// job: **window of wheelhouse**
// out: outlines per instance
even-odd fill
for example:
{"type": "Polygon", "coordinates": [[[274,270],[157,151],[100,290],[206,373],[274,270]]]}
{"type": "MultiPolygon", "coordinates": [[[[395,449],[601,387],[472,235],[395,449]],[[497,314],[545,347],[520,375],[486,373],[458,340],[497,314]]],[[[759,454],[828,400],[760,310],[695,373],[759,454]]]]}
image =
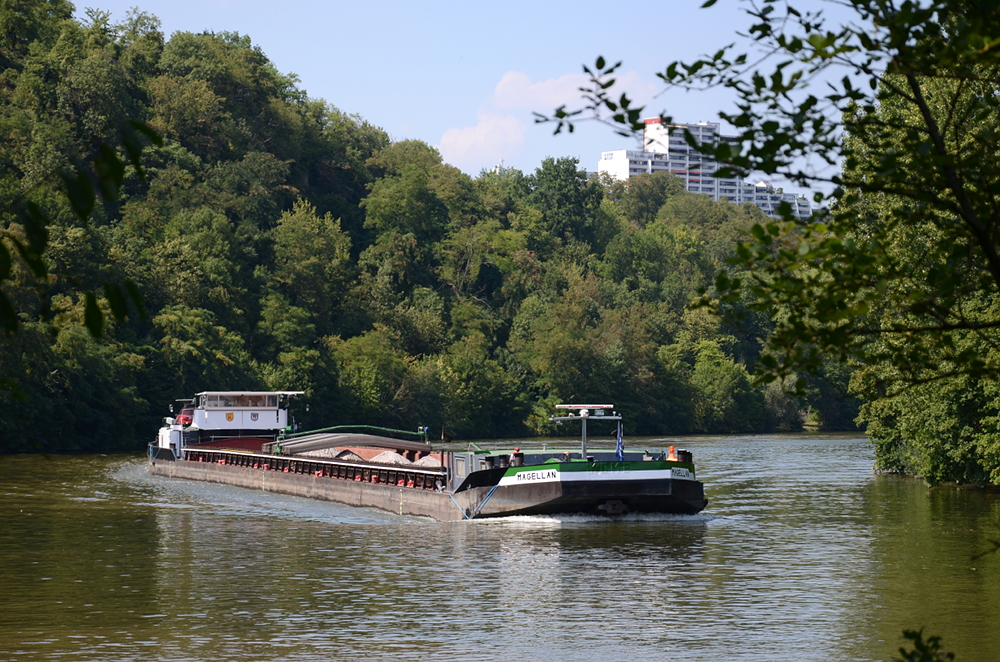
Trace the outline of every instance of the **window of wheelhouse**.
{"type": "Polygon", "coordinates": [[[277,409],[279,403],[278,394],[210,394],[201,398],[202,407],[212,409],[231,409],[235,408],[258,409],[277,409]]]}

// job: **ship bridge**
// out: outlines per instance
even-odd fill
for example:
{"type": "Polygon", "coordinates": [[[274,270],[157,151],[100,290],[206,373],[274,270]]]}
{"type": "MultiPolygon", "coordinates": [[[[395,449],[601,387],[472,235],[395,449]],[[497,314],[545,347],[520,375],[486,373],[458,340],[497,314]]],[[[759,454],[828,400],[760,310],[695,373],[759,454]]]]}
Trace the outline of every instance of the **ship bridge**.
{"type": "Polygon", "coordinates": [[[206,391],[195,394],[197,406],[193,413],[193,427],[202,430],[282,430],[288,425],[287,414],[288,401],[292,397],[304,394],[304,391],[206,391]]]}

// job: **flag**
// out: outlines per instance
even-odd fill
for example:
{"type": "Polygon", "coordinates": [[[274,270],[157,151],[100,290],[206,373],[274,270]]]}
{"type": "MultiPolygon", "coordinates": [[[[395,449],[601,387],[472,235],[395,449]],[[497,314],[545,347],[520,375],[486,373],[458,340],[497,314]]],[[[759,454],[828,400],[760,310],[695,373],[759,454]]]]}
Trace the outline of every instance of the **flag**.
{"type": "Polygon", "coordinates": [[[623,434],[622,425],[620,421],[619,422],[617,432],[616,456],[616,460],[620,462],[624,461],[624,455],[623,434]]]}

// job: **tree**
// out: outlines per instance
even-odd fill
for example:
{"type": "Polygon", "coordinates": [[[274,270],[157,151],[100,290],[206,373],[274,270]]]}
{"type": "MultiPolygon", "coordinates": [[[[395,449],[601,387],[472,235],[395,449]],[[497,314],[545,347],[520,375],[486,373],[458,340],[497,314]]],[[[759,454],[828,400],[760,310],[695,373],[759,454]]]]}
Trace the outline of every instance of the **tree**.
{"type": "Polygon", "coordinates": [[[40,42],[51,44],[58,36],[62,22],[71,20],[74,5],[65,0],[30,0],[32,1],[6,2],[0,8],[0,71],[12,68],[20,69],[33,42],[40,42]]]}
{"type": "Polygon", "coordinates": [[[724,354],[715,341],[703,341],[696,346],[697,356],[692,377],[692,384],[696,392],[695,401],[695,416],[699,429],[712,433],[731,433],[742,430],[761,432],[765,427],[765,407],[763,397],[753,387],[744,366],[738,364],[724,354]]]}
{"type": "MultiPolygon", "coordinates": [[[[1000,180],[997,116],[1000,100],[993,92],[1000,64],[1000,4],[995,0],[968,2],[941,0],[919,4],[889,0],[850,0],[851,20],[832,26],[821,10],[804,11],[779,0],[746,2],[752,51],[736,53],[731,45],[692,63],[672,62],[658,75],[667,87],[698,88],[725,86],[737,97],[736,110],[719,116],[739,130],[737,144],[699,145],[690,134],[686,139],[700,151],[728,164],[717,176],[757,171],[786,177],[802,185],[831,184],[838,187],[831,198],[831,213],[795,223],[788,208],[783,220],[756,224],[752,240],[741,249],[736,264],[747,271],[761,308],[792,311],[774,328],[761,364],[775,379],[802,368],[816,370],[828,354],[864,359],[877,338],[897,338],[901,347],[920,339],[913,354],[901,349],[894,360],[927,366],[924,343],[946,349],[952,331],[1000,328],[1000,317],[971,314],[964,305],[971,287],[992,297],[1000,291],[1000,252],[997,245],[1000,214],[994,193],[1000,180]],[[915,271],[895,269],[891,234],[901,226],[933,226],[940,235],[927,244],[920,289],[910,295],[895,295],[888,286],[914,277],[915,271]],[[863,224],[854,207],[881,195],[899,201],[898,211],[863,224]],[[915,316],[886,325],[870,311],[889,308],[915,316]],[[829,175],[802,165],[810,161],[845,170],[829,175]],[[828,92],[817,94],[818,82],[828,92]]],[[[563,106],[541,121],[555,121],[557,133],[587,115],[627,131],[639,129],[644,108],[634,107],[626,94],[614,98],[614,66],[598,57],[584,108],[570,111],[563,106]]],[[[998,375],[1000,366],[979,353],[952,354],[957,372],[998,375]]],[[[716,296],[725,301],[741,289],[740,279],[721,276],[716,284],[716,296]]]]}
{"type": "Polygon", "coordinates": [[[343,341],[334,341],[332,348],[332,354],[338,366],[341,387],[347,395],[350,404],[343,423],[376,424],[395,423],[394,416],[412,361],[396,347],[390,335],[381,329],[376,329],[343,341]]]}
{"type": "MultiPolygon", "coordinates": [[[[54,278],[75,278],[74,272],[64,273],[50,261],[50,226],[86,225],[118,202],[126,172],[126,161],[140,180],[146,175],[139,157],[146,142],[161,142],[158,135],[136,119],[136,72],[129,65],[141,66],[142,57],[129,49],[146,54],[159,37],[156,20],[135,11],[123,26],[111,26],[106,13],[88,9],[89,25],[83,26],[71,20],[72,4],[58,1],[6,4],[0,10],[0,59],[6,91],[0,115],[0,168],[0,329],[14,333],[21,327],[20,313],[30,320],[39,314],[44,321],[51,322],[54,315],[49,285],[54,278]]],[[[121,284],[109,282],[85,295],[84,323],[94,336],[102,335],[105,314],[98,301],[100,291],[115,318],[121,320],[133,309],[143,314],[142,298],[132,282],[121,284]]]]}
{"type": "MultiPolygon", "coordinates": [[[[1000,185],[1000,2],[861,0],[831,4],[853,14],[841,24],[831,23],[820,9],[806,11],[779,0],[747,2],[751,51],[737,53],[731,46],[691,63],[671,62],[659,76],[666,85],[685,88],[726,87],[737,97],[736,110],[719,116],[740,131],[736,144],[700,145],[688,134],[687,143],[727,164],[717,176],[760,171],[806,185],[826,184],[836,187],[825,208],[807,220],[795,220],[787,208],[780,219],[755,224],[728,272],[721,272],[702,304],[714,307],[735,323],[756,310],[769,312],[775,321],[757,365],[767,381],[823,370],[831,358],[862,367],[851,387],[868,401],[861,414],[876,442],[880,468],[916,472],[931,480],[996,481],[1000,473],[994,438],[1000,429],[989,394],[1000,373],[1000,202],[995,194],[1000,185]],[[907,421],[925,420],[934,411],[937,436],[919,433],[907,421]],[[808,168],[807,163],[827,165],[835,174],[808,168]],[[749,305],[728,307],[749,292],[749,305]]],[[[557,132],[586,114],[626,130],[638,129],[644,109],[633,107],[626,94],[613,98],[615,65],[598,58],[583,109],[556,109],[557,132]]]]}
{"type": "Polygon", "coordinates": [[[683,182],[680,178],[668,172],[658,172],[630,177],[624,184],[624,189],[619,204],[626,218],[640,227],[645,227],[655,220],[659,211],[670,198],[686,193],[683,182]]]}
{"type": "Polygon", "coordinates": [[[282,159],[293,157],[299,147],[297,119],[294,113],[288,113],[287,102],[299,100],[304,94],[297,89],[295,75],[284,75],[278,72],[259,47],[253,46],[249,37],[229,32],[196,34],[180,32],[173,35],[158,62],[159,71],[171,81],[167,89],[175,88],[186,97],[196,101],[199,105],[184,112],[189,117],[200,112],[205,120],[216,119],[213,125],[198,131],[199,139],[205,150],[200,156],[241,156],[249,151],[270,151],[282,159]]]}
{"type": "Polygon", "coordinates": [[[595,218],[603,193],[599,185],[588,180],[585,171],[579,169],[578,159],[565,157],[559,159],[547,158],[529,179],[531,190],[527,201],[541,212],[540,224],[529,233],[533,241],[540,242],[544,236],[565,242],[573,240],[592,244],[595,238],[595,218]]]}
{"type": "Polygon", "coordinates": [[[444,403],[443,420],[447,432],[461,438],[477,438],[507,436],[517,434],[524,412],[518,401],[519,395],[515,381],[489,354],[489,347],[483,334],[471,332],[455,343],[435,359],[434,363],[441,385],[444,403]],[[522,417],[510,415],[518,412],[522,417]]]}
{"type": "Polygon", "coordinates": [[[462,175],[455,169],[442,163],[437,150],[419,141],[404,141],[391,145],[370,160],[371,165],[383,171],[384,175],[371,184],[371,192],[362,204],[366,211],[365,226],[381,232],[389,230],[404,234],[413,234],[420,243],[429,243],[439,240],[447,229],[456,197],[461,197],[460,190],[466,186],[462,175]]]}
{"type": "Polygon", "coordinates": [[[310,312],[322,336],[340,327],[335,314],[342,306],[352,275],[349,260],[351,240],[341,229],[339,220],[334,220],[329,213],[320,218],[313,206],[302,200],[296,202],[291,211],[282,214],[274,231],[275,250],[273,286],[288,296],[294,303],[310,312]]]}
{"type": "Polygon", "coordinates": [[[182,393],[192,393],[210,388],[212,384],[229,384],[233,388],[251,388],[257,383],[247,370],[249,362],[239,335],[215,323],[215,317],[212,312],[201,308],[193,308],[183,304],[178,304],[166,308],[152,320],[159,334],[163,358],[172,370],[176,384],[182,393]]]}
{"type": "Polygon", "coordinates": [[[389,143],[388,135],[356,115],[348,115],[322,100],[309,100],[301,105],[303,116],[302,156],[291,164],[291,182],[299,191],[302,197],[314,204],[321,213],[330,212],[335,219],[340,217],[343,229],[355,239],[352,253],[355,257],[364,248],[363,235],[364,210],[359,205],[374,177],[369,161],[374,154],[386,148],[389,143]]]}

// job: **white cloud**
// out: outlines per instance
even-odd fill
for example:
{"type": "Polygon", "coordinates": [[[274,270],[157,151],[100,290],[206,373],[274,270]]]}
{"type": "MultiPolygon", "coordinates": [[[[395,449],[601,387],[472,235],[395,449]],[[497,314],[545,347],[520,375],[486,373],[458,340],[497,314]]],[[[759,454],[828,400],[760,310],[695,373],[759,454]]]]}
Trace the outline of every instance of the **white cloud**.
{"type": "Polygon", "coordinates": [[[444,161],[457,167],[467,173],[475,173],[483,169],[497,165],[502,159],[510,158],[520,153],[524,143],[525,126],[517,117],[484,109],[479,111],[478,122],[475,126],[449,129],[444,133],[438,146],[444,161]]]}
{"type": "MultiPolygon", "coordinates": [[[[565,153],[566,149],[580,149],[580,132],[576,134],[577,141],[553,144],[550,128],[541,132],[529,130],[535,124],[531,112],[547,113],[564,104],[573,109],[582,106],[580,88],[589,82],[586,74],[569,74],[556,78],[535,82],[526,72],[510,71],[502,76],[492,95],[479,110],[477,123],[473,126],[447,129],[437,146],[444,160],[473,176],[484,168],[491,168],[504,160],[511,166],[526,159],[525,167],[532,168],[546,155],[565,153]],[[530,135],[532,143],[526,145],[530,135]]],[[[637,72],[629,71],[617,76],[618,84],[613,91],[618,96],[625,90],[636,105],[650,104],[649,117],[659,113],[651,104],[659,86],[654,82],[645,81],[637,72]]],[[[589,147],[596,156],[614,136],[603,134],[600,143],[589,147]]]]}
{"type": "MultiPolygon", "coordinates": [[[[494,91],[492,102],[495,107],[507,109],[522,109],[546,113],[564,104],[574,108],[582,105],[580,88],[589,85],[589,77],[584,74],[569,74],[556,78],[535,82],[524,72],[508,71],[501,79],[494,91]]],[[[647,81],[635,71],[629,71],[616,76],[616,85],[609,91],[617,97],[624,91],[633,100],[633,104],[649,104],[660,87],[655,81],[647,81]]]]}
{"type": "Polygon", "coordinates": [[[573,102],[580,97],[579,88],[587,82],[587,77],[582,74],[568,74],[558,78],[535,82],[526,74],[522,72],[510,71],[505,74],[495,88],[492,102],[496,107],[508,109],[548,110],[560,105],[573,102]]]}

